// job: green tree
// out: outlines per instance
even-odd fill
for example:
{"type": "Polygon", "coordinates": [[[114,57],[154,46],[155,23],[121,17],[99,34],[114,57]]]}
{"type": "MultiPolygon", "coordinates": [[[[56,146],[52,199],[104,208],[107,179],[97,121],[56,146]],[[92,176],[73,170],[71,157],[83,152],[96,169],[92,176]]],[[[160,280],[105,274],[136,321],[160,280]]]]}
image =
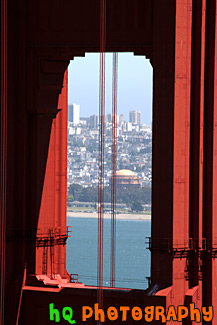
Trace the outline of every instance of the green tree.
{"type": "Polygon", "coordinates": [[[71,204],[74,200],[74,196],[72,195],[67,195],[67,206],[70,206],[71,204]]]}
{"type": "Polygon", "coordinates": [[[83,189],[81,185],[77,184],[71,184],[68,191],[68,195],[73,195],[75,201],[79,201],[79,197],[81,192],[82,192],[82,188],[83,189]]]}
{"type": "Polygon", "coordinates": [[[134,211],[139,212],[143,211],[143,207],[141,203],[137,201],[138,202],[133,202],[132,207],[131,205],[131,210],[134,211]]]}

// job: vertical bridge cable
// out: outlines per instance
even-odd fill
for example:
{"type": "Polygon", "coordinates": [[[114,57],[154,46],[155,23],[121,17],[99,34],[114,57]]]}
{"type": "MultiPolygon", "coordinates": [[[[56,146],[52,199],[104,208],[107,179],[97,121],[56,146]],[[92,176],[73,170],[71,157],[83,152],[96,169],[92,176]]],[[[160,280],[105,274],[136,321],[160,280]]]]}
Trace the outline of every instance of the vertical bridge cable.
{"type": "MultiPolygon", "coordinates": [[[[104,134],[105,122],[104,124],[105,108],[105,55],[106,33],[106,0],[100,0],[100,60],[99,93],[99,168],[98,191],[98,249],[97,272],[97,300],[101,309],[103,305],[103,250],[103,230],[104,208],[104,134]]],[[[98,320],[98,324],[102,323],[98,320]]]]}
{"type": "Polygon", "coordinates": [[[7,0],[2,0],[1,3],[1,74],[1,101],[0,124],[0,135],[1,139],[0,152],[0,209],[0,232],[1,240],[0,244],[1,248],[0,265],[0,274],[1,280],[0,287],[1,285],[0,306],[0,324],[4,324],[4,314],[5,280],[5,264],[6,242],[6,184],[7,162],[7,0]]]}
{"type": "Polygon", "coordinates": [[[116,150],[117,141],[116,143],[117,135],[117,90],[118,68],[118,54],[113,52],[113,65],[112,88],[112,160],[111,195],[111,249],[110,272],[110,286],[115,288],[115,272],[116,252],[116,156],[117,148],[116,150]]]}

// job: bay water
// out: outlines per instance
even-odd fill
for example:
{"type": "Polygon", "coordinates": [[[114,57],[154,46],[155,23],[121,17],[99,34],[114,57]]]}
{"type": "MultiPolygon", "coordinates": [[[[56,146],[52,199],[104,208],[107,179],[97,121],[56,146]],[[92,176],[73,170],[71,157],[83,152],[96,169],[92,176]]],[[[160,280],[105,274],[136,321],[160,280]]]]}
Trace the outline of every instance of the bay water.
{"type": "MultiPolygon", "coordinates": [[[[148,239],[145,237],[150,237],[151,233],[151,220],[120,220],[116,219],[116,279],[115,286],[121,288],[147,289],[148,285],[147,277],[150,277],[150,252],[148,249],[148,239]]],[[[71,274],[79,274],[79,281],[87,285],[97,285],[97,252],[98,230],[98,222],[97,218],[80,218],[68,217],[67,222],[71,232],[67,244],[67,271],[71,274]]],[[[104,253],[103,276],[103,286],[110,286],[110,244],[111,221],[108,219],[104,219],[104,253]]]]}

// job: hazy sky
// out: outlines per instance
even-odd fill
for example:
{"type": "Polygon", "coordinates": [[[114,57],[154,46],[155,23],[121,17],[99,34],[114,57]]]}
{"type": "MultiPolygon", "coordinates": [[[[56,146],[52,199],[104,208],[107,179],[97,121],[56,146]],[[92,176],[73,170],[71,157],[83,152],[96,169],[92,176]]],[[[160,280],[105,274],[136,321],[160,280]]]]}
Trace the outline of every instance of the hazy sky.
{"type": "MultiPolygon", "coordinates": [[[[137,110],[141,111],[142,122],[151,125],[152,117],[152,83],[153,74],[150,62],[143,56],[134,56],[133,53],[120,53],[118,56],[118,115],[123,114],[128,122],[130,110],[137,110]]],[[[98,115],[99,99],[99,54],[88,53],[83,57],[77,57],[69,64],[69,104],[75,103],[80,105],[80,117],[87,117],[94,114],[98,115]]],[[[112,79],[112,54],[106,54],[106,114],[111,113],[112,79]]]]}

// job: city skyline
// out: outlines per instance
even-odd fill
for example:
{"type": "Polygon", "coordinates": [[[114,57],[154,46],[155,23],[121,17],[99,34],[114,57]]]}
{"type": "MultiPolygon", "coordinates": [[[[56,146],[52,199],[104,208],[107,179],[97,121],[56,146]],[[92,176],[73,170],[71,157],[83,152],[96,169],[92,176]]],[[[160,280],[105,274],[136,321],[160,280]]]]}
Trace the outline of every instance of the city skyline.
{"type": "MultiPolygon", "coordinates": [[[[119,53],[118,94],[118,115],[124,114],[126,119],[129,122],[129,116],[125,114],[131,110],[141,111],[142,115],[141,123],[152,125],[152,112],[153,70],[149,60],[145,59],[145,56],[136,56],[132,53],[119,53]]],[[[77,57],[72,61],[70,63],[68,71],[69,71],[68,98],[69,104],[76,103],[80,105],[83,117],[94,115],[98,115],[98,103],[99,97],[98,93],[99,89],[99,54],[90,53],[85,55],[85,57],[77,57]]],[[[112,83],[112,77],[111,73],[112,69],[112,54],[106,53],[106,114],[111,113],[111,99],[112,93],[111,89],[112,83]]]]}
{"type": "MultiPolygon", "coordinates": [[[[89,118],[84,118],[79,125],[72,122],[68,122],[68,172],[67,185],[78,184],[83,187],[93,187],[98,185],[98,148],[99,144],[98,137],[99,133],[98,129],[97,120],[92,120],[89,118]]],[[[117,144],[117,153],[116,170],[127,170],[135,173],[135,176],[138,176],[141,182],[141,186],[150,186],[151,182],[152,140],[152,132],[151,127],[143,124],[136,124],[120,120],[118,121],[116,130],[118,139],[117,144]]],[[[105,167],[104,165],[105,171],[105,186],[109,186],[111,177],[112,141],[112,123],[108,118],[105,122],[105,167]]]]}
{"type": "MultiPolygon", "coordinates": [[[[98,114],[92,114],[88,116],[83,116],[80,114],[81,110],[80,109],[80,105],[75,103],[69,104],[68,105],[68,122],[74,122],[73,119],[74,113],[72,113],[75,107],[79,109],[79,113],[76,112],[76,120],[75,124],[83,123],[81,121],[85,120],[86,119],[90,119],[90,123],[91,123],[91,119],[94,120],[93,123],[96,124],[98,123],[98,114]]],[[[141,123],[142,117],[142,113],[139,111],[129,110],[131,111],[126,112],[128,117],[129,118],[125,119],[126,115],[122,114],[117,114],[117,123],[122,120],[123,121],[134,124],[143,124],[148,126],[152,126],[150,125],[145,123],[141,123]]],[[[112,120],[112,114],[110,113],[106,114],[105,115],[105,122],[111,122],[112,120]]]]}

